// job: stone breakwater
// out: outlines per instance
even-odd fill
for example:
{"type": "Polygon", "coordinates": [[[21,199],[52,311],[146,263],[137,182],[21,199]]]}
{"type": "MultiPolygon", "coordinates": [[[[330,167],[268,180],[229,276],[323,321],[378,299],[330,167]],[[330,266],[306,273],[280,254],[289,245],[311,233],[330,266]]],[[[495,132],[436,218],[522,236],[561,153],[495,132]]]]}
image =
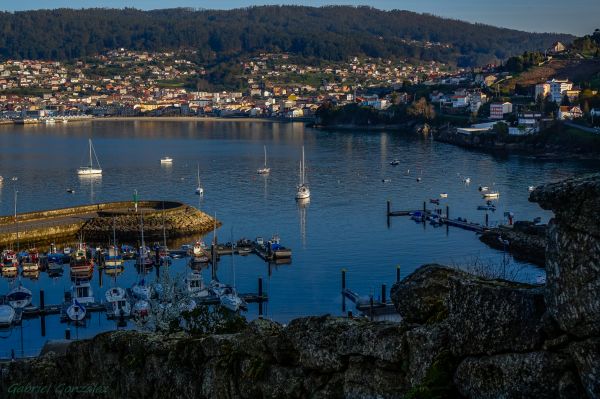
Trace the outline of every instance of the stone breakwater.
{"type": "Polygon", "coordinates": [[[286,326],[265,320],[255,320],[235,333],[197,336],[165,335],[125,331],[103,333],[92,339],[72,343],[63,351],[49,352],[36,359],[14,362],[4,366],[1,383],[5,391],[13,384],[31,383],[37,385],[64,383],[108,386],[110,396],[125,398],[268,398],[449,398],[600,398],[600,250],[600,228],[597,224],[600,205],[600,178],[600,174],[549,185],[535,191],[530,198],[557,215],[549,224],[546,257],[547,285],[535,286],[500,280],[487,280],[456,269],[434,264],[423,266],[392,288],[392,299],[403,319],[401,323],[380,322],[324,316],[295,319],[286,326]]]}
{"type": "MultiPolygon", "coordinates": [[[[48,243],[54,241],[66,241],[77,239],[81,236],[87,241],[106,242],[112,239],[114,225],[118,241],[135,242],[140,238],[141,215],[143,214],[145,238],[149,240],[163,240],[163,222],[168,239],[204,233],[213,229],[216,220],[193,207],[174,201],[139,201],[137,213],[132,202],[117,202],[96,204],[19,214],[16,223],[14,216],[0,216],[0,245],[6,245],[17,242],[17,233],[20,242],[32,245],[48,243]]],[[[216,225],[221,226],[217,220],[216,225]]]]}

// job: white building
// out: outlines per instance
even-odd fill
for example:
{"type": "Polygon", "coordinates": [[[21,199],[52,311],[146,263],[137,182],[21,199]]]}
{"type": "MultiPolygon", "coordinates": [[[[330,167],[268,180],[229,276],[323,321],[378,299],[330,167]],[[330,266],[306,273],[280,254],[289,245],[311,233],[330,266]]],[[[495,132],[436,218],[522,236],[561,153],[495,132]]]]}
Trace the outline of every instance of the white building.
{"type": "Polygon", "coordinates": [[[512,112],[512,103],[508,102],[503,102],[505,103],[494,103],[490,104],[490,118],[493,119],[503,119],[504,115],[512,112]]]}
{"type": "Polygon", "coordinates": [[[568,81],[567,79],[563,80],[552,79],[551,81],[547,82],[550,86],[550,95],[552,100],[557,103],[560,103],[567,91],[571,90],[573,87],[573,83],[568,81]]]}

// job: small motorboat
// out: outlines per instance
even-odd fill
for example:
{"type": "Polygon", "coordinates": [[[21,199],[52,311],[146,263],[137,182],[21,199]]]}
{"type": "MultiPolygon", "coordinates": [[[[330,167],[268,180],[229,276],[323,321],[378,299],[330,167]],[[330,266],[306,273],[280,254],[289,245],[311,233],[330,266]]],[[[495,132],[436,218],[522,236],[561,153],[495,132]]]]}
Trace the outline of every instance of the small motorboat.
{"type": "Polygon", "coordinates": [[[17,181],[18,179],[18,177],[16,176],[14,176],[10,179],[13,181],[17,181]]]}
{"type": "Polygon", "coordinates": [[[529,186],[528,189],[529,192],[531,192],[535,190],[535,186],[529,186]]]}
{"type": "Polygon", "coordinates": [[[125,290],[123,288],[119,287],[114,287],[106,291],[105,296],[107,301],[110,302],[125,298],[126,294],[125,290]]]}
{"type": "Polygon", "coordinates": [[[160,162],[162,164],[171,164],[173,161],[173,159],[167,156],[162,158],[161,157],[160,162]]]}
{"type": "Polygon", "coordinates": [[[73,301],[71,305],[67,308],[66,312],[69,319],[76,322],[82,321],[85,318],[86,314],[86,308],[75,299],[73,299],[73,301]]]}
{"type": "Polygon", "coordinates": [[[440,203],[440,199],[430,199],[429,202],[433,204],[439,205],[440,203]]]}
{"type": "Polygon", "coordinates": [[[421,177],[417,177],[416,180],[417,182],[421,182],[422,178],[421,180],[421,177]]]}
{"type": "Polygon", "coordinates": [[[481,192],[487,191],[490,189],[486,186],[479,186],[478,190],[481,192]]]}
{"type": "Polygon", "coordinates": [[[388,183],[391,182],[391,179],[382,179],[383,184],[384,183],[388,183]]]}
{"type": "Polygon", "coordinates": [[[26,307],[31,304],[32,298],[32,292],[27,288],[23,286],[20,282],[19,285],[11,290],[6,296],[6,301],[7,299],[9,305],[16,309],[21,309],[26,307]]]}
{"type": "Polygon", "coordinates": [[[471,180],[470,177],[465,177],[467,178],[464,178],[463,182],[466,184],[470,184],[471,180]]]}
{"type": "Polygon", "coordinates": [[[0,306],[0,328],[7,328],[11,326],[15,317],[15,311],[13,307],[9,305],[3,304],[1,305],[0,306]]]}
{"type": "Polygon", "coordinates": [[[392,160],[390,163],[390,165],[395,166],[399,165],[400,164],[400,160],[396,159],[392,160]]]}
{"type": "Polygon", "coordinates": [[[483,198],[499,198],[499,192],[487,192],[482,194],[483,198]]]}
{"type": "Polygon", "coordinates": [[[448,198],[448,194],[446,193],[440,193],[440,198],[448,198]]]}

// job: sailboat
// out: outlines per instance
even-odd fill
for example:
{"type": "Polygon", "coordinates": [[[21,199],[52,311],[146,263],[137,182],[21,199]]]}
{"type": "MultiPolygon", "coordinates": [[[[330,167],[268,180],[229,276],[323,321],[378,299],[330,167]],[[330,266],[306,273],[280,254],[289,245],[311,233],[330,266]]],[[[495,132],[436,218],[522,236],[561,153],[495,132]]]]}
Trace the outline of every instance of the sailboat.
{"type": "MultiPolygon", "coordinates": [[[[241,310],[239,308],[246,309],[246,303],[238,294],[235,287],[235,273],[234,256],[233,252],[231,258],[231,263],[233,279],[233,286],[223,285],[225,284],[216,285],[219,298],[221,305],[226,308],[234,312],[241,310]]],[[[232,237],[231,241],[233,244],[233,228],[232,231],[232,237]]]]}
{"type": "Polygon", "coordinates": [[[264,167],[262,168],[257,169],[257,173],[263,175],[269,174],[270,173],[270,169],[271,168],[267,167],[267,159],[266,146],[264,146],[264,167]]]}
{"type": "Polygon", "coordinates": [[[199,165],[198,163],[197,176],[197,187],[195,191],[196,194],[202,196],[203,196],[204,191],[202,186],[201,185],[200,180],[199,169],[199,165]]]}
{"type": "Polygon", "coordinates": [[[301,199],[306,199],[310,197],[310,190],[308,186],[305,181],[305,164],[304,149],[304,145],[302,148],[302,159],[300,163],[299,172],[300,177],[299,184],[297,188],[296,199],[300,200],[301,199]]]}
{"type": "Polygon", "coordinates": [[[115,220],[113,217],[113,244],[109,246],[108,252],[104,257],[104,268],[118,268],[123,266],[124,262],[123,258],[119,251],[116,241],[115,220]]]}
{"type": "Polygon", "coordinates": [[[80,167],[77,171],[78,175],[87,175],[85,176],[94,175],[102,175],[102,170],[98,160],[97,156],[93,147],[91,139],[89,139],[89,165],[80,167]],[[98,166],[96,169],[93,165],[92,152],[98,166]]]}

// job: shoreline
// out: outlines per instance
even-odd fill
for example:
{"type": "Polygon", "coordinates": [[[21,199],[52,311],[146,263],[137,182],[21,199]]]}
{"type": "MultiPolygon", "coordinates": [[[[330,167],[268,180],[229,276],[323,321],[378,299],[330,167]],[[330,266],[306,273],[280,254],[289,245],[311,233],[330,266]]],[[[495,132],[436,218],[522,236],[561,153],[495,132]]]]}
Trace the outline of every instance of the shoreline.
{"type": "Polygon", "coordinates": [[[211,117],[192,116],[180,117],[166,117],[138,116],[133,117],[99,117],[88,120],[94,122],[112,122],[135,121],[143,121],[154,122],[158,121],[171,122],[230,122],[252,122],[275,123],[285,123],[298,122],[305,123],[305,120],[292,119],[262,118],[252,117],[228,118],[211,116],[211,117]]]}

